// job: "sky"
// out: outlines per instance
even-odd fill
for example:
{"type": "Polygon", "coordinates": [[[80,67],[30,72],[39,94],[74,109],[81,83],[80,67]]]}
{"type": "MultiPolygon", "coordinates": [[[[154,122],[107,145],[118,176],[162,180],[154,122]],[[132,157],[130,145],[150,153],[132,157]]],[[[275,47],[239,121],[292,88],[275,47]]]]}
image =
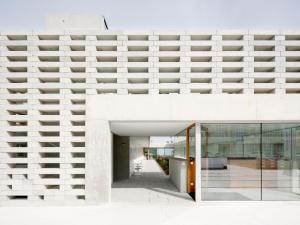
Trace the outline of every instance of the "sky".
{"type": "Polygon", "coordinates": [[[52,13],[58,13],[67,12],[76,13],[80,12],[87,13],[94,13],[105,16],[110,29],[128,29],[134,30],[139,29],[143,30],[150,29],[210,29],[219,28],[227,29],[252,28],[285,29],[290,28],[294,29],[300,27],[300,0],[0,0],[0,29],[43,29],[45,26],[45,16],[52,13]]]}

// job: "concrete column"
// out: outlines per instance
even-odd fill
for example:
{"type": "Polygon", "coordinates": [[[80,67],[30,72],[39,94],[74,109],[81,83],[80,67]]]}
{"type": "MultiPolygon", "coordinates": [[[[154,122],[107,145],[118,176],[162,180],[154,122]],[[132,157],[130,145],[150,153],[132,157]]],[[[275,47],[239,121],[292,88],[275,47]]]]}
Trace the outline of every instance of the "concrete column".
{"type": "Polygon", "coordinates": [[[87,138],[86,163],[86,198],[87,204],[97,204],[106,203],[110,202],[111,197],[112,169],[112,134],[110,130],[109,122],[106,120],[99,120],[91,118],[90,120],[88,119],[86,124],[87,128],[86,132],[87,138]]]}
{"type": "Polygon", "coordinates": [[[196,169],[196,189],[195,191],[196,203],[200,203],[201,201],[201,126],[199,122],[197,122],[195,126],[195,151],[196,169]]]}

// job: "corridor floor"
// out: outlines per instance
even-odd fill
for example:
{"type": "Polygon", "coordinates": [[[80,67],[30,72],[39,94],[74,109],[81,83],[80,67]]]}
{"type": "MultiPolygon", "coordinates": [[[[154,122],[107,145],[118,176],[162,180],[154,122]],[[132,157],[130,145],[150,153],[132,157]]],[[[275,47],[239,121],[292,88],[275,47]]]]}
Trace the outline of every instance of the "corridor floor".
{"type": "Polygon", "coordinates": [[[142,160],[142,171],[138,174],[132,175],[130,179],[114,182],[112,186],[112,202],[116,203],[120,202],[133,203],[148,203],[153,204],[157,203],[159,204],[163,203],[168,204],[193,204],[194,202],[190,196],[186,193],[182,193],[178,192],[177,188],[172,184],[168,177],[162,170],[155,160],[142,160]]]}

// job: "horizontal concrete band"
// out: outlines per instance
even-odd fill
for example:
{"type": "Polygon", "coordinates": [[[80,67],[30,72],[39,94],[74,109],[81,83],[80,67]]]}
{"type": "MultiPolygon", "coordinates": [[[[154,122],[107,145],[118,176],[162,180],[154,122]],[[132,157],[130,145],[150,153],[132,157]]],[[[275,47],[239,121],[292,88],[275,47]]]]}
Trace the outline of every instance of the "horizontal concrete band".
{"type": "Polygon", "coordinates": [[[257,96],[251,95],[182,95],[137,95],[133,96],[111,95],[87,96],[87,120],[128,121],[189,121],[212,122],[291,122],[300,120],[300,105],[298,96],[276,95],[261,95],[257,96]]]}

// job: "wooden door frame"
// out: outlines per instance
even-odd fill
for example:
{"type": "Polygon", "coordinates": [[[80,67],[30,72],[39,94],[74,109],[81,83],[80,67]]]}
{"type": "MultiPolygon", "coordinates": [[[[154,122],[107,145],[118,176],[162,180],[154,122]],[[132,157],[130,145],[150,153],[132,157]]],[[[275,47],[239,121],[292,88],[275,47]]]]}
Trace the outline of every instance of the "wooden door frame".
{"type": "MultiPolygon", "coordinates": [[[[192,127],[196,128],[196,124],[194,122],[193,124],[186,128],[186,154],[187,170],[187,193],[189,193],[191,192],[190,187],[190,176],[189,172],[190,160],[190,129],[194,128],[192,127]]],[[[196,156],[195,158],[195,165],[194,165],[196,171],[196,169],[196,156]]],[[[195,180],[194,185],[196,185],[196,175],[195,176],[195,180]]],[[[195,190],[196,192],[196,188],[195,186],[195,190]]],[[[195,170],[195,174],[196,172],[195,170]]],[[[195,131],[196,133],[196,130],[195,131]]]]}

